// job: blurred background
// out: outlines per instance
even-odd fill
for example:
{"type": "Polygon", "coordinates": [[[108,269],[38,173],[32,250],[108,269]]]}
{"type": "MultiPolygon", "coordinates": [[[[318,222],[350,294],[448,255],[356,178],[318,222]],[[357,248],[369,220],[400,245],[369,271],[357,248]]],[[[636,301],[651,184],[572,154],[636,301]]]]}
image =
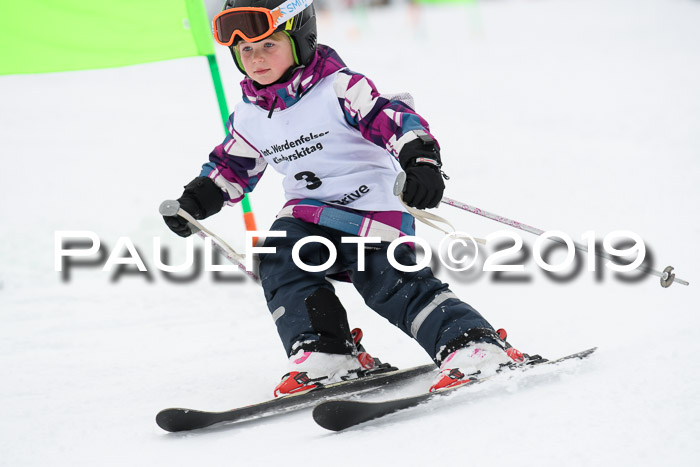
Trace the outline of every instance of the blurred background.
{"type": "MultiPolygon", "coordinates": [[[[700,116],[700,2],[696,0],[497,0],[438,2],[317,2],[319,41],[335,48],[351,70],[368,75],[382,93],[410,92],[441,145],[449,197],[546,230],[562,230],[576,240],[590,230],[600,239],[616,229],[639,233],[653,254],[655,269],[671,265],[690,285],[662,289],[656,277],[628,280],[606,269],[564,271],[559,278],[546,274],[532,261],[532,239],[519,230],[527,249],[503,260],[526,265],[524,273],[454,273],[438,266],[436,273],[457,295],[479,310],[521,350],[553,357],[598,345],[598,353],[577,371],[536,384],[506,384],[480,398],[470,393],[460,406],[424,408],[402,418],[336,436],[320,431],[307,412],[235,430],[167,437],[154,423],[155,412],[170,405],[219,410],[266,399],[285,369],[286,359],[259,287],[235,273],[191,272],[179,280],[156,269],[154,238],[159,237],[172,265],[186,258],[186,243],[166,229],[157,209],[162,200],[178,197],[224,134],[207,58],[196,56],[112,68],[0,76],[0,367],[6,376],[0,386],[0,465],[118,465],[201,464],[280,465],[303,446],[337,465],[356,465],[359,445],[363,465],[432,464],[468,455],[471,462],[516,465],[696,465],[700,430],[699,292],[700,116]],[[68,275],[55,271],[55,231],[92,231],[101,239],[102,252],[72,266],[68,275]],[[102,271],[108,256],[129,259],[122,238],[130,238],[148,270],[140,272],[133,263],[102,271]],[[446,431],[446,419],[465,421],[446,431]]],[[[353,325],[363,327],[367,351],[400,367],[427,363],[429,358],[413,341],[369,310],[349,284],[335,284],[353,325]]],[[[250,198],[259,229],[268,228],[284,201],[279,175],[268,169],[250,198]]],[[[204,222],[239,251],[245,250],[243,217],[237,205],[204,222]]],[[[464,231],[481,238],[506,227],[444,205],[435,211],[464,231]]],[[[214,47],[229,110],[240,101],[240,75],[226,47],[214,47]]],[[[418,233],[436,247],[443,235],[419,224],[418,233]]],[[[223,2],[206,0],[207,15],[214,17],[223,2]]],[[[41,46],[61,45],[65,36],[58,34],[41,46]]],[[[18,43],[2,43],[1,61],[18,43]]],[[[98,38],[89,37],[84,46],[100,46],[98,38]]],[[[131,24],[133,17],[116,15],[121,23],[131,24]]]]}

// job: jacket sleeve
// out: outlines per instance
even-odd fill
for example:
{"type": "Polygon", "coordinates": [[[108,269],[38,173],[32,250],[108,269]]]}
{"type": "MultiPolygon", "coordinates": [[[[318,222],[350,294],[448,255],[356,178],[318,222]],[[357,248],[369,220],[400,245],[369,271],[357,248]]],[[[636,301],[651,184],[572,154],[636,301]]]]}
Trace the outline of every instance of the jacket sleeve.
{"type": "Polygon", "coordinates": [[[430,134],[428,123],[407,104],[401,100],[385,97],[379,93],[372,81],[363,75],[346,69],[338,72],[334,88],[346,120],[350,125],[359,130],[364,138],[385,149],[396,158],[405,144],[417,138],[415,131],[422,130],[430,134]]]}
{"type": "Polygon", "coordinates": [[[205,176],[210,178],[223,190],[227,204],[231,205],[237,203],[243,198],[244,194],[252,191],[263,174],[267,166],[266,162],[259,151],[234,130],[234,114],[231,114],[226,124],[227,134],[223,142],[214,148],[209,157],[209,162],[203,165],[200,176],[205,176]]]}

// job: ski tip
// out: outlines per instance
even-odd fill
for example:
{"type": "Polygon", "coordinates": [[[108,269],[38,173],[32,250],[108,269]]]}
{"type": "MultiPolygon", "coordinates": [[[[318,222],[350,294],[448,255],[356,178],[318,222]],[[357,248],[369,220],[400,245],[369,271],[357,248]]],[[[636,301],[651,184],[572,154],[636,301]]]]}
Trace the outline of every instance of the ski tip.
{"type": "Polygon", "coordinates": [[[176,426],[173,424],[172,415],[172,409],[165,409],[161,411],[156,415],[156,422],[159,427],[166,431],[173,432],[178,431],[176,426]]]}
{"type": "Polygon", "coordinates": [[[314,407],[312,414],[314,421],[320,426],[331,431],[340,431],[359,423],[354,421],[352,416],[354,405],[363,405],[355,401],[339,400],[332,400],[321,403],[314,407]]]}
{"type": "Polygon", "coordinates": [[[178,432],[192,429],[186,415],[190,412],[188,409],[171,408],[160,411],[156,416],[156,422],[159,427],[168,432],[178,432]]]}
{"type": "Polygon", "coordinates": [[[320,426],[331,431],[339,431],[344,428],[343,424],[338,422],[343,418],[337,413],[339,406],[336,401],[329,401],[318,404],[312,411],[312,416],[315,422],[320,426]]]}

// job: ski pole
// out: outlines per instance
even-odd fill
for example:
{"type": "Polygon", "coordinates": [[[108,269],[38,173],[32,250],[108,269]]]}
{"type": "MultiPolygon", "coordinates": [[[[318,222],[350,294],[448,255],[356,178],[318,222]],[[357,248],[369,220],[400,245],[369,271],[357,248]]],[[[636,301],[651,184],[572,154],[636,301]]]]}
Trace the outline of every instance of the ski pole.
{"type": "Polygon", "coordinates": [[[191,231],[204,239],[210,238],[212,242],[213,248],[255,281],[260,282],[259,277],[253,272],[246,269],[245,264],[245,257],[237,252],[223,240],[215,234],[207,229],[187,212],[180,207],[180,203],[176,200],[167,200],[162,202],[159,208],[160,214],[164,216],[180,216],[189,222],[191,231]]]}
{"type": "MultiPolygon", "coordinates": [[[[545,231],[522,223],[461,202],[445,196],[443,196],[440,202],[469,212],[527,232],[539,236],[545,233],[545,231]]],[[[638,269],[645,273],[659,277],[661,286],[667,288],[675,282],[688,286],[689,282],[676,277],[673,272],[674,268],[668,265],[663,271],[659,271],[645,267],[639,267],[638,269]]],[[[394,187],[394,194],[397,196],[403,192],[406,178],[405,172],[400,172],[396,179],[394,187]]],[[[598,256],[612,261],[616,258],[606,252],[593,251],[598,256]]],[[[588,248],[583,244],[573,241],[575,248],[584,252],[588,252],[588,248]]],[[[566,244],[562,239],[551,238],[551,240],[566,244]]]]}

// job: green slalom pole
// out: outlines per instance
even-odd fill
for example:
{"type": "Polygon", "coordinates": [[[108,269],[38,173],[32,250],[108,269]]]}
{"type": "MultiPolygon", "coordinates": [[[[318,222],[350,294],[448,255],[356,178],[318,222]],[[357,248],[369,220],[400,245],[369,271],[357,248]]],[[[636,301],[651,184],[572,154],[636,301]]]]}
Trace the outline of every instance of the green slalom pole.
{"type": "MultiPolygon", "coordinates": [[[[221,76],[215,54],[209,54],[207,58],[214,86],[225,134],[227,132],[226,123],[229,117],[229,113],[226,101],[221,76]]],[[[248,195],[245,193],[241,203],[246,230],[251,231],[257,230],[255,219],[248,195]]],[[[254,245],[257,239],[254,239],[254,245]]]]}
{"type": "MultiPolygon", "coordinates": [[[[193,38],[196,44],[200,55],[206,56],[208,63],[220,111],[222,124],[224,128],[224,134],[227,133],[226,123],[229,117],[229,112],[224,92],[221,76],[216,58],[212,33],[212,25],[209,20],[207,15],[205,6],[202,0],[185,0],[188,16],[193,38]]],[[[241,202],[246,230],[257,230],[254,217],[248,196],[245,193],[241,202]]]]}
{"type": "Polygon", "coordinates": [[[222,121],[224,127],[224,131],[227,132],[226,123],[230,114],[229,113],[223,87],[221,76],[215,54],[209,54],[207,58],[216,95],[218,103],[222,121]]]}

